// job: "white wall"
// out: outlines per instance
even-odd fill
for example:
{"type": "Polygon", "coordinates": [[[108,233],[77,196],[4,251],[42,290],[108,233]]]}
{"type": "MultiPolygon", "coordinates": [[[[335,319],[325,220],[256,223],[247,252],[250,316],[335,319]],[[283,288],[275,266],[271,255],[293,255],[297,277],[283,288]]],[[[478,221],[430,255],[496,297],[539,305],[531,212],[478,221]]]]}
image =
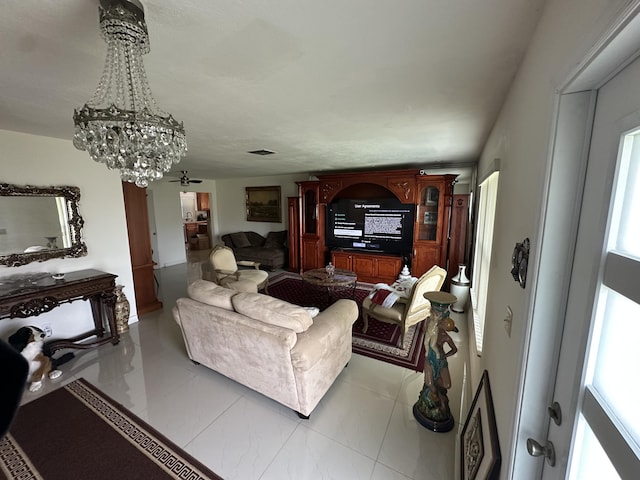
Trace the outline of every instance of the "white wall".
{"type": "Polygon", "coordinates": [[[257,177],[221,180],[217,182],[217,214],[220,229],[215,241],[221,244],[220,235],[241,231],[254,231],[264,236],[271,231],[279,231],[288,229],[287,208],[287,197],[297,196],[297,186],[295,182],[309,179],[308,173],[293,175],[257,177]],[[256,222],[246,222],[245,187],[266,186],[277,186],[281,186],[282,223],[256,222]]]}
{"type": "Polygon", "coordinates": [[[297,196],[297,181],[308,180],[308,174],[216,180],[205,180],[201,183],[185,187],[163,180],[151,184],[149,189],[153,191],[153,198],[158,246],[158,268],[186,262],[186,253],[184,245],[183,226],[180,198],[180,192],[210,192],[211,228],[212,232],[211,245],[222,243],[220,239],[221,235],[238,231],[253,231],[265,235],[271,231],[284,230],[288,228],[287,213],[287,196],[297,196]],[[282,223],[247,222],[245,211],[245,187],[281,185],[282,223]]]}
{"type": "MultiPolygon", "coordinates": [[[[181,207],[180,192],[187,191],[196,191],[193,185],[189,187],[181,187],[179,183],[171,183],[166,180],[160,180],[149,185],[148,189],[153,191],[153,201],[155,222],[156,226],[158,251],[157,253],[158,263],[157,267],[164,267],[186,262],[186,254],[184,240],[182,211],[181,207]]],[[[199,184],[197,191],[207,192],[211,187],[207,183],[199,184]]]]}
{"type": "MultiPolygon", "coordinates": [[[[0,160],[0,182],[22,185],[47,186],[71,185],[79,187],[81,195],[79,211],[84,220],[83,236],[89,252],[86,257],[58,259],[33,263],[20,267],[0,267],[0,278],[30,272],[66,272],[85,269],[97,269],[117,275],[116,283],[125,285],[124,291],[131,303],[131,322],[137,321],[131,264],[121,182],[118,174],[91,160],[87,153],[75,149],[70,141],[0,130],[0,145],[2,152],[0,160]]],[[[23,325],[34,325],[51,324],[54,338],[65,338],[89,330],[93,324],[89,302],[77,301],[59,307],[48,313],[26,319],[4,319],[0,321],[0,337],[5,338],[23,325]]]]}
{"type": "MultiPolygon", "coordinates": [[[[523,291],[510,275],[512,248],[526,237],[531,238],[533,255],[538,247],[540,213],[542,209],[552,129],[558,90],[627,3],[623,0],[549,0],[544,11],[528,52],[482,153],[478,169],[480,177],[495,158],[500,159],[501,169],[486,320],[484,353],[481,359],[472,354],[471,382],[475,389],[484,368],[489,371],[502,452],[504,459],[501,478],[506,478],[512,442],[511,437],[515,419],[516,400],[522,360],[526,346],[524,344],[531,300],[531,281],[523,291]],[[503,323],[507,304],[514,310],[511,337],[506,334],[503,323]]],[[[529,279],[537,274],[529,268],[529,279]]],[[[535,264],[535,258],[531,258],[529,265],[535,264]]]]}

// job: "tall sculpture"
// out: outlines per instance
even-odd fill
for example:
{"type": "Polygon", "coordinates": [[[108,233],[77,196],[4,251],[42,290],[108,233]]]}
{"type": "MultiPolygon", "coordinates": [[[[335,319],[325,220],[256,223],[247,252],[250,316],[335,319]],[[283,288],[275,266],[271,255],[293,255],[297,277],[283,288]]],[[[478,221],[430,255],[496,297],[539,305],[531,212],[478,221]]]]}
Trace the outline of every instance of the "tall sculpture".
{"type": "Polygon", "coordinates": [[[427,320],[427,326],[425,336],[426,357],[424,373],[424,384],[418,400],[413,409],[414,416],[422,426],[436,432],[448,432],[454,427],[454,419],[449,407],[447,392],[451,385],[451,379],[449,371],[447,358],[456,353],[457,348],[448,332],[453,331],[458,332],[454,321],[449,315],[449,307],[457,301],[457,297],[447,292],[436,291],[424,293],[425,298],[431,302],[431,313],[427,320]]]}

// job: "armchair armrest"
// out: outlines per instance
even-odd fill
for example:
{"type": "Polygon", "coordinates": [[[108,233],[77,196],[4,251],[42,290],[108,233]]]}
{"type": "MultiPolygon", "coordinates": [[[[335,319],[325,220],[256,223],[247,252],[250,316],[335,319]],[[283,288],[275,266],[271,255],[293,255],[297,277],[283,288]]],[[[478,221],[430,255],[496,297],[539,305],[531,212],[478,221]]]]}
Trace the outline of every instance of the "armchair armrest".
{"type": "Polygon", "coordinates": [[[252,265],[255,269],[259,269],[260,265],[260,263],[258,262],[242,260],[235,262],[240,266],[246,266],[251,267],[252,265]]]}
{"type": "Polygon", "coordinates": [[[214,270],[217,276],[222,279],[222,278],[233,277],[237,280],[239,279],[239,275],[240,275],[238,271],[233,271],[220,269],[216,269],[214,270]]]}

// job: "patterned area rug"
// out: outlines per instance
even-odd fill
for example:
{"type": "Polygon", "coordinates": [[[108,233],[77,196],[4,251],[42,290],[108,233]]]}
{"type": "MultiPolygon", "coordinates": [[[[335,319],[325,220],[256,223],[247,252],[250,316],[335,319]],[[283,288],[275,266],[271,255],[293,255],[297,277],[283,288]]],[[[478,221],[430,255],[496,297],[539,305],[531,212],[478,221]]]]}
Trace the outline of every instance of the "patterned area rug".
{"type": "Polygon", "coordinates": [[[9,433],[0,440],[0,479],[34,479],[59,480],[80,479],[102,480],[125,479],[152,479],[156,480],[175,479],[203,480],[212,479],[222,479],[150,426],[81,378],[20,407],[9,433]]]}
{"type": "Polygon", "coordinates": [[[330,302],[336,298],[349,298],[353,295],[360,311],[358,319],[354,324],[352,332],[353,338],[352,342],[353,352],[421,372],[423,371],[425,358],[424,340],[425,326],[423,322],[409,328],[404,340],[403,347],[399,349],[397,342],[400,336],[400,330],[398,326],[378,321],[370,318],[367,333],[362,333],[363,325],[361,309],[362,302],[372,289],[372,285],[359,282],[354,292],[351,288],[335,290],[331,299],[325,290],[302,282],[300,276],[292,273],[282,273],[269,280],[269,295],[302,306],[316,306],[322,310],[326,309],[330,302]]]}

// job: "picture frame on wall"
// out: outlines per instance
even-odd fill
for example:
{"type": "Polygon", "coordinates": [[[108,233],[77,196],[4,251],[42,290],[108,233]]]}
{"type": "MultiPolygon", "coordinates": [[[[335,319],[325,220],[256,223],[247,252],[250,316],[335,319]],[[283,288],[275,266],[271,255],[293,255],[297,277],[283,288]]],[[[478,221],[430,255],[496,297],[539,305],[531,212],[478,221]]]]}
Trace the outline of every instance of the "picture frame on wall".
{"type": "Polygon", "coordinates": [[[497,480],[499,476],[501,463],[501,457],[495,415],[490,386],[488,371],[485,369],[464,424],[460,437],[461,446],[460,471],[460,480],[497,480]]]}
{"type": "Polygon", "coordinates": [[[246,221],[282,223],[281,194],[281,186],[266,186],[264,187],[246,187],[246,221]]]}

